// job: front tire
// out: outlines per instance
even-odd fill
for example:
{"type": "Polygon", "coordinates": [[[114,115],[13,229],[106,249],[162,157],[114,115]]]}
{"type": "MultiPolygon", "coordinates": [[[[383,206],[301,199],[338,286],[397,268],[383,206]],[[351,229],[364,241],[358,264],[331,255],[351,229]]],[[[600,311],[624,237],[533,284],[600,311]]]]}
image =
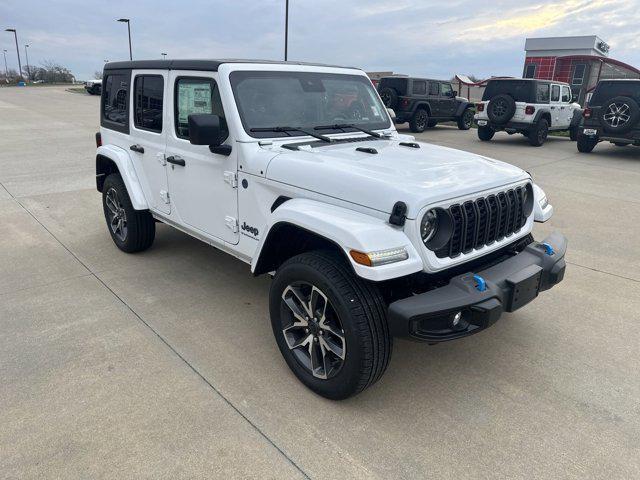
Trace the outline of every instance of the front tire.
{"type": "Polygon", "coordinates": [[[530,145],[537,147],[542,146],[545,142],[547,138],[548,134],[549,124],[547,120],[543,118],[544,119],[540,119],[528,133],[528,137],[530,145]]]}
{"type": "Polygon", "coordinates": [[[119,249],[128,253],[140,252],[149,248],[153,243],[155,236],[155,222],[148,210],[140,211],[134,209],[122,178],[119,174],[111,174],[105,180],[102,191],[103,209],[109,232],[114,242],[119,249]]]}
{"type": "Polygon", "coordinates": [[[414,133],[422,133],[426,129],[429,122],[429,117],[428,112],[424,109],[418,109],[413,115],[410,120],[409,124],[410,126],[410,130],[414,133]]]}
{"type": "Polygon", "coordinates": [[[386,321],[386,306],[380,293],[374,285],[356,277],[340,254],[321,250],[300,254],[286,261],[277,271],[270,289],[270,313],[273,331],[279,348],[287,364],[299,380],[317,394],[330,399],[344,399],[359,393],[377,381],[387,368],[392,353],[392,341],[386,321]]]}
{"type": "Polygon", "coordinates": [[[459,130],[469,130],[472,125],[474,116],[474,112],[472,108],[467,108],[459,118],[458,117],[457,123],[459,130]]]}
{"type": "Polygon", "coordinates": [[[577,140],[577,148],[579,152],[584,153],[588,153],[592,152],[598,142],[597,140],[589,137],[585,135],[579,134],[577,140]]]}
{"type": "Polygon", "coordinates": [[[477,130],[478,130],[478,138],[482,141],[490,141],[493,137],[495,134],[495,130],[492,128],[488,126],[479,126],[477,130]]]}

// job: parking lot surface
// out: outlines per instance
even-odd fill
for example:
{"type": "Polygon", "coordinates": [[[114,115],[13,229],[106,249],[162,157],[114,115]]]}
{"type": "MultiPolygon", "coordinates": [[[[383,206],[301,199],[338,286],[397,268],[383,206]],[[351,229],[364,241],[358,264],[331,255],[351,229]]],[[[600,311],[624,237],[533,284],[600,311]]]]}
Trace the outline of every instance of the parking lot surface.
{"type": "Polygon", "coordinates": [[[557,228],[570,239],[566,280],[534,302],[476,336],[434,347],[396,340],[390,368],[380,382],[357,397],[339,403],[326,400],[305,389],[284,364],[272,335],[267,309],[269,278],[252,278],[248,265],[161,224],[153,247],[143,254],[127,255],[116,249],[107,232],[94,179],[95,135],[98,128],[98,98],[54,88],[0,88],[0,478],[588,478],[640,478],[640,149],[601,145],[590,155],[579,154],[569,139],[551,137],[543,148],[531,148],[523,136],[497,134],[492,142],[481,143],[474,133],[443,125],[419,135],[419,139],[496,158],[525,168],[545,190],[556,210],[552,220],[533,231],[539,238],[557,228]]]}

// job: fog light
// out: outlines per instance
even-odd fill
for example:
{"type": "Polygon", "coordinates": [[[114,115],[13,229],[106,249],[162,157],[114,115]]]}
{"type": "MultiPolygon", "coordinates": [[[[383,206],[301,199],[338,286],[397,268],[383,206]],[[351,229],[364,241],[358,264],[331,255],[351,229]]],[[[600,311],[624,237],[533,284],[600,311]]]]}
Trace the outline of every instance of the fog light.
{"type": "Polygon", "coordinates": [[[457,312],[454,316],[452,321],[452,325],[454,328],[458,326],[462,318],[462,312],[457,312]]]}

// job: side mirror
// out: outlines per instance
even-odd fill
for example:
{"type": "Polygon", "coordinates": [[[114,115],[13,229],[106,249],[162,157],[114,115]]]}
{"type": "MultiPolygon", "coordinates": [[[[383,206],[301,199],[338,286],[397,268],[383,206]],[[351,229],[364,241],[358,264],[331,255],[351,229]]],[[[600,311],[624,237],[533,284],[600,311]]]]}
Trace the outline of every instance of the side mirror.
{"type": "Polygon", "coordinates": [[[213,147],[220,146],[227,136],[223,137],[223,133],[221,127],[221,121],[220,117],[214,114],[190,114],[188,118],[189,142],[194,145],[207,145],[213,147]]]}
{"type": "Polygon", "coordinates": [[[394,110],[391,108],[387,108],[387,110],[388,114],[392,121],[393,122],[395,123],[396,119],[396,115],[394,110]]]}
{"type": "Polygon", "coordinates": [[[454,90],[452,91],[452,95],[450,96],[455,97],[458,95],[458,91],[454,90]]]}

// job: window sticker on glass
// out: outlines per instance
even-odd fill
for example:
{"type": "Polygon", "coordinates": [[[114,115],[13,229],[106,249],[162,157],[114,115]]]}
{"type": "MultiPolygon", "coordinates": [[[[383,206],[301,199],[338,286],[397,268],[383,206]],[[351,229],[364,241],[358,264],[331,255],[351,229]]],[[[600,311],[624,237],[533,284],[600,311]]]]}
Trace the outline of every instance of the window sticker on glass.
{"type": "Polygon", "coordinates": [[[178,119],[180,123],[187,123],[189,114],[208,113],[212,113],[211,94],[211,83],[181,83],[179,91],[178,106],[179,115],[178,119]]]}

